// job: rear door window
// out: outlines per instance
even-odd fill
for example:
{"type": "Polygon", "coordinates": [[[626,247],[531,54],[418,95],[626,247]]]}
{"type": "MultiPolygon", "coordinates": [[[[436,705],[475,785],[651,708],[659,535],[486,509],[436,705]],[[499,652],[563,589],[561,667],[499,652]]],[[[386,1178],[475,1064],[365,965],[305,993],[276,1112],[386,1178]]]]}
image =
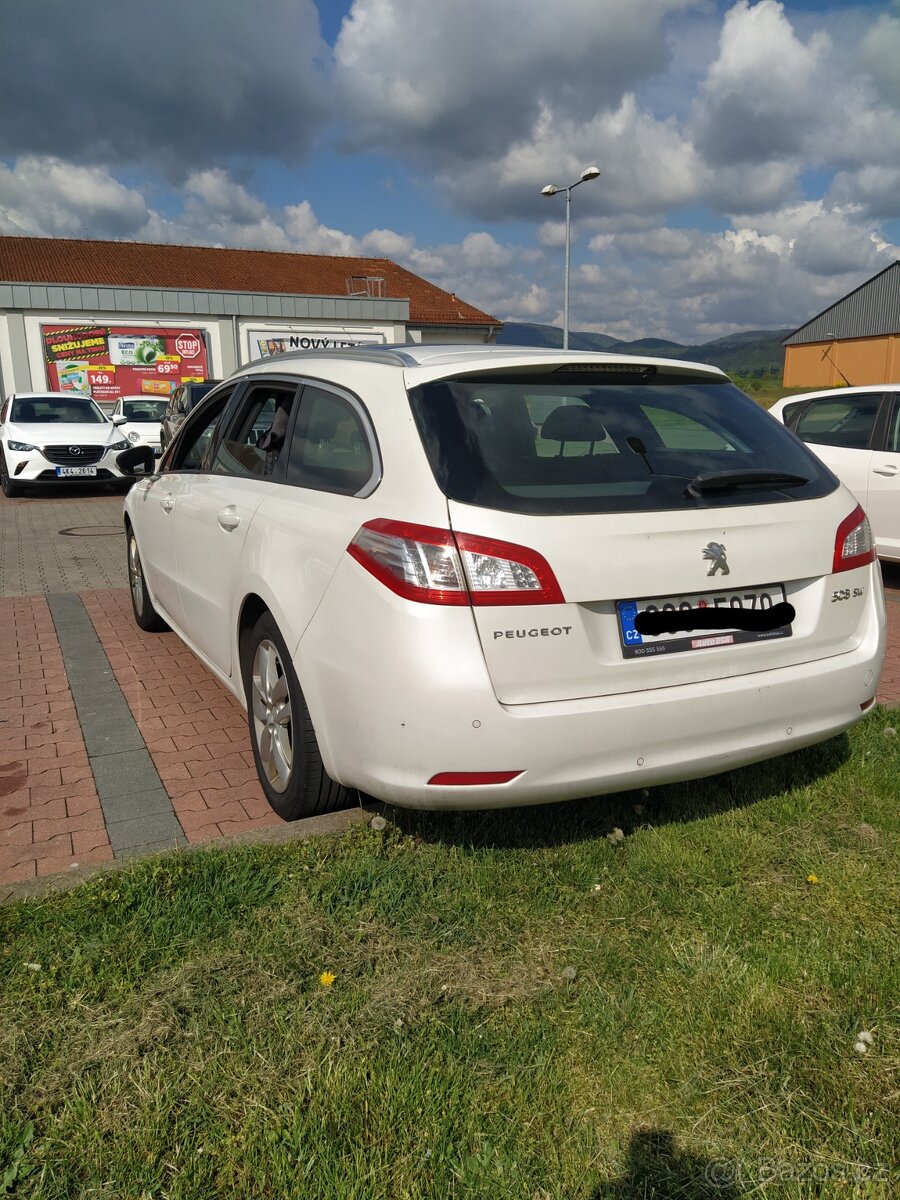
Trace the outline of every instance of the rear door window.
{"type": "Polygon", "coordinates": [[[361,408],[352,398],[310,383],[303,388],[297,420],[294,426],[286,468],[286,482],[323,491],[350,495],[369,494],[377,482],[376,457],[372,438],[361,408]]]}
{"type": "Polygon", "coordinates": [[[275,383],[259,383],[251,386],[240,402],[213,455],[212,468],[215,472],[262,478],[280,475],[285,438],[293,412],[297,389],[295,385],[275,383]]]}
{"type": "Polygon", "coordinates": [[[900,453],[900,393],[894,397],[893,404],[893,409],[889,416],[887,431],[886,446],[887,451],[891,452],[900,453]]]}
{"type": "Polygon", "coordinates": [[[801,440],[816,444],[855,449],[868,449],[880,405],[881,397],[880,393],[827,397],[807,403],[793,430],[801,440]]]}
{"type": "Polygon", "coordinates": [[[411,405],[435,478],[449,498],[489,508],[533,513],[622,512],[785,501],[823,496],[838,487],[836,479],[817,459],[730,382],[707,376],[657,373],[654,368],[595,368],[578,365],[577,369],[552,367],[508,374],[461,376],[423,385],[410,391],[411,405]],[[688,490],[700,478],[700,494],[688,490]]]}

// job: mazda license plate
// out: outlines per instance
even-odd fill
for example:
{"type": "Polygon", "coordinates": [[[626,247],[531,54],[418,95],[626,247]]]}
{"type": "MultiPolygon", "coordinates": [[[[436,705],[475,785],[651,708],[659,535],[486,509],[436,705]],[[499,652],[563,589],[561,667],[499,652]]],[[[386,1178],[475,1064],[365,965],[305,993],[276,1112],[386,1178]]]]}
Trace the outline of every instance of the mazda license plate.
{"type": "Polygon", "coordinates": [[[97,466],[79,466],[77,467],[56,467],[56,473],[57,477],[92,477],[97,475],[97,466]]]}

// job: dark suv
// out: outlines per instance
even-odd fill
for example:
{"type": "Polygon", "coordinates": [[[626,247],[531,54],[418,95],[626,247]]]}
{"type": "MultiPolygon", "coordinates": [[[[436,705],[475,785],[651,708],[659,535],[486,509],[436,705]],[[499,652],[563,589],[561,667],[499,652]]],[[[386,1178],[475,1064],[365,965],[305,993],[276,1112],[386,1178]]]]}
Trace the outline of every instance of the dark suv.
{"type": "Polygon", "coordinates": [[[170,444],[187,414],[218,384],[221,380],[207,380],[203,382],[187,382],[180,385],[173,391],[161,423],[160,436],[160,453],[164,452],[170,444]]]}

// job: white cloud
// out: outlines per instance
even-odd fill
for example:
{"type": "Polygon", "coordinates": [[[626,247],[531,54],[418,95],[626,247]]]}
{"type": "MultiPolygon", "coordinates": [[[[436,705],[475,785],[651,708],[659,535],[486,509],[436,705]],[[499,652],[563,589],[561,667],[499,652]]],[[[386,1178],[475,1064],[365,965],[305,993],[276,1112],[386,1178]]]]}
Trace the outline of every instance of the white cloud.
{"type": "Polygon", "coordinates": [[[826,211],[812,220],[795,238],[792,248],[792,261],[800,268],[815,276],[830,277],[854,274],[871,275],[891,261],[886,256],[886,248],[880,249],[872,230],[839,212],[826,211]]]}
{"type": "Polygon", "coordinates": [[[146,222],[149,212],[140,192],[122,185],[104,168],[77,166],[54,157],[23,156],[11,167],[0,163],[0,230],[3,234],[23,236],[34,235],[68,237],[92,236],[124,237],[135,234],[146,222]]]}
{"type": "Polygon", "coordinates": [[[854,171],[842,171],[835,176],[828,193],[828,200],[835,206],[851,207],[875,219],[887,219],[900,218],[900,167],[868,166],[854,171]]]}
{"type": "Polygon", "coordinates": [[[696,144],[710,164],[761,163],[797,154],[801,149],[810,121],[815,118],[829,82],[824,64],[832,43],[825,32],[815,32],[805,44],[797,37],[782,5],[775,0],[763,0],[752,6],[748,0],[740,0],[725,17],[720,38],[719,55],[709,69],[701,90],[695,127],[696,144]]]}
{"type": "Polygon", "coordinates": [[[633,95],[628,94],[614,110],[603,111],[581,124],[543,108],[527,139],[519,141],[485,159],[477,158],[438,175],[440,186],[461,208],[487,220],[498,212],[537,220],[555,205],[563,218],[565,197],[559,193],[549,199],[540,195],[541,187],[552,182],[562,187],[579,179],[584,167],[596,164],[602,170],[599,179],[580,185],[572,197],[573,220],[605,214],[656,214],[694,201],[698,196],[702,175],[701,166],[691,145],[681,135],[673,122],[659,121],[639,108],[633,95]]]}
{"type": "Polygon", "coordinates": [[[360,252],[357,240],[345,232],[320,224],[308,200],[296,205],[290,206],[284,210],[285,217],[284,224],[285,232],[290,244],[288,248],[313,253],[344,255],[354,255],[360,252]]]}
{"type": "Polygon", "coordinates": [[[900,6],[895,5],[898,14],[882,13],[864,37],[861,44],[861,59],[882,99],[896,109],[900,109],[900,6]]]}
{"type": "Polygon", "coordinates": [[[409,256],[414,249],[414,239],[407,235],[402,235],[390,229],[375,229],[366,234],[361,241],[361,249],[364,254],[376,257],[384,257],[397,259],[403,256],[409,256]]]}
{"type": "Polygon", "coordinates": [[[529,136],[542,108],[553,107],[583,121],[604,107],[616,107],[625,91],[665,66],[668,56],[663,27],[665,14],[690,7],[696,0],[558,0],[552,5],[506,0],[458,0],[442,4],[424,4],[419,0],[355,0],[335,46],[335,84],[347,117],[347,139],[353,146],[385,146],[431,162],[443,159],[480,158],[529,136]]]}
{"type": "Polygon", "coordinates": [[[217,168],[195,172],[187,178],[184,187],[186,193],[202,202],[208,211],[235,222],[250,223],[265,219],[266,207],[259,199],[251,196],[243,186],[232,180],[224,170],[217,168]]]}

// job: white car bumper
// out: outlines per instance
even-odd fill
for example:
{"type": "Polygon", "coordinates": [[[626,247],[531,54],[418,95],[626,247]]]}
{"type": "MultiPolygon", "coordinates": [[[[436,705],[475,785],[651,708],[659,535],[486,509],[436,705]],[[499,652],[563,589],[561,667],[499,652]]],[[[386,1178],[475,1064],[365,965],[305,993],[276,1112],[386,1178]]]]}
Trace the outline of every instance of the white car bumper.
{"type": "Polygon", "coordinates": [[[131,478],[119,468],[117,460],[123,449],[115,450],[86,443],[79,446],[79,454],[73,454],[68,443],[64,446],[47,446],[23,452],[14,451],[7,446],[4,451],[9,477],[15,483],[47,483],[84,480],[108,481],[131,478]]]}
{"type": "Polygon", "coordinates": [[[823,741],[857,723],[875,698],[886,642],[884,603],[880,589],[874,589],[861,641],[852,651],[796,665],[701,682],[587,699],[505,706],[496,700],[468,609],[440,610],[422,604],[418,620],[379,630],[361,626],[350,605],[345,612],[339,585],[317,612],[295,652],[295,665],[312,717],[326,769],[340,783],[402,806],[438,809],[490,808],[559,801],[712,775],[823,741]],[[428,784],[433,776],[447,772],[514,772],[518,775],[507,783],[455,786],[428,784]]]}

